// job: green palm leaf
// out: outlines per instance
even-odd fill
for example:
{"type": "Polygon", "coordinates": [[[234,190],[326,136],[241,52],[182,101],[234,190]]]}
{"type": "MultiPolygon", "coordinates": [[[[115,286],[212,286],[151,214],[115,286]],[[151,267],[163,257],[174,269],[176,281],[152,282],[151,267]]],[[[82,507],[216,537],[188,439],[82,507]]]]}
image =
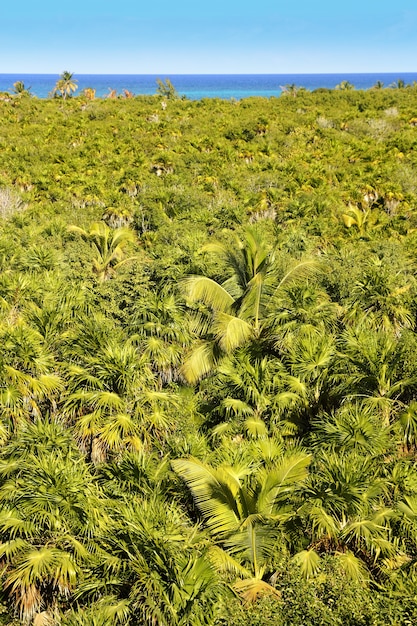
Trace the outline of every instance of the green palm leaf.
{"type": "Polygon", "coordinates": [[[348,550],[342,553],[338,552],[335,553],[342,568],[348,578],[354,581],[360,581],[365,582],[369,580],[369,573],[363,563],[352,551],[348,550]]]}
{"type": "Polygon", "coordinates": [[[301,573],[304,578],[309,578],[317,574],[320,568],[321,559],[319,555],[314,550],[310,549],[311,550],[304,550],[296,554],[293,558],[293,562],[297,564],[300,568],[301,573]]]}
{"type": "Polygon", "coordinates": [[[224,287],[215,281],[205,276],[192,276],[186,278],[182,284],[186,295],[191,302],[202,302],[208,306],[212,307],[216,311],[226,312],[230,310],[234,302],[233,298],[224,287]]]}
{"type": "Polygon", "coordinates": [[[308,477],[308,467],[311,462],[311,455],[300,452],[283,458],[274,469],[268,470],[265,474],[265,478],[258,501],[258,510],[272,513],[277,500],[284,498],[292,491],[295,485],[300,485],[308,477]]]}
{"type": "Polygon", "coordinates": [[[253,335],[253,326],[241,318],[222,312],[216,315],[213,321],[212,330],[215,337],[218,342],[221,349],[227,354],[231,352],[240,346],[248,342],[253,335]]]}
{"type": "Polygon", "coordinates": [[[179,370],[189,384],[196,384],[198,380],[202,378],[211,372],[217,360],[214,353],[215,348],[214,344],[207,342],[201,342],[187,355],[183,364],[179,370]]]}
{"type": "Polygon", "coordinates": [[[239,524],[240,516],[236,500],[236,493],[239,487],[231,476],[225,472],[221,473],[196,459],[187,460],[174,460],[172,464],[174,471],[184,479],[193,494],[194,498],[210,529],[215,534],[221,534],[235,530],[239,524]]]}

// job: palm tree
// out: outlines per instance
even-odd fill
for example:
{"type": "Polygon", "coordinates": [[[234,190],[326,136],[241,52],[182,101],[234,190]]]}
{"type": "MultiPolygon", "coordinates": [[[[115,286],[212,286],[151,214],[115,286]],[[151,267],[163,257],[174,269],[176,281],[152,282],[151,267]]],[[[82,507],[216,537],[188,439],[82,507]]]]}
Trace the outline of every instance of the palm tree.
{"type": "Polygon", "coordinates": [[[349,229],[353,227],[356,229],[361,238],[369,238],[369,233],[374,230],[383,226],[383,216],[378,214],[378,212],[372,210],[368,207],[359,207],[353,204],[349,204],[346,212],[341,215],[345,227],[349,229]]]}
{"type": "Polygon", "coordinates": [[[351,286],[350,294],[346,301],[346,319],[350,322],[358,321],[360,324],[365,312],[366,316],[366,323],[371,327],[392,331],[398,336],[407,328],[411,328],[413,324],[412,304],[416,285],[411,269],[406,266],[392,267],[392,264],[376,256],[371,256],[366,260],[361,274],[351,286]]]}
{"type": "Polygon", "coordinates": [[[330,332],[336,328],[342,309],[337,303],[332,302],[328,294],[317,285],[306,281],[302,282],[293,282],[284,287],[276,300],[277,310],[270,312],[277,324],[277,341],[283,334],[292,333],[296,333],[306,329],[306,327],[322,329],[324,334],[330,332]]]}
{"type": "Polygon", "coordinates": [[[0,463],[2,482],[0,489],[0,530],[2,538],[0,556],[4,578],[4,588],[26,625],[36,616],[39,623],[42,617],[56,619],[59,603],[71,595],[83,568],[94,563],[97,546],[93,538],[109,526],[109,518],[103,507],[103,501],[96,483],[75,447],[70,433],[57,423],[40,420],[22,429],[19,435],[4,449],[0,463]]]}
{"type": "Polygon", "coordinates": [[[289,368],[279,358],[269,355],[261,356],[253,352],[250,346],[237,349],[232,355],[228,355],[218,364],[215,375],[200,384],[200,394],[204,399],[206,406],[211,408],[209,422],[211,429],[211,436],[216,439],[231,436],[239,438],[243,436],[258,434],[272,429],[276,437],[293,437],[302,427],[302,417],[310,406],[311,398],[307,384],[298,377],[291,374],[289,368]]]}
{"type": "Polygon", "coordinates": [[[103,601],[101,614],[115,612],[116,606],[131,623],[161,624],[168,626],[211,626],[219,610],[219,600],[226,590],[210,561],[206,548],[196,527],[189,527],[183,515],[175,504],[154,495],[144,500],[129,497],[129,503],[118,501],[115,512],[116,526],[104,539],[105,551],[109,556],[85,585],[80,585],[79,597],[88,600],[89,605],[95,600],[99,609],[103,601]]]}
{"type": "Polygon", "coordinates": [[[402,438],[402,445],[407,452],[415,451],[417,447],[417,402],[413,400],[400,414],[398,422],[402,438]]]}
{"type": "Polygon", "coordinates": [[[190,346],[192,333],[184,313],[185,305],[171,290],[163,289],[160,291],[147,294],[146,299],[138,300],[135,304],[131,319],[131,329],[138,334],[134,339],[152,367],[158,375],[163,386],[179,379],[179,370],[185,349],[190,346]]]}
{"type": "Polygon", "coordinates": [[[355,88],[353,84],[346,80],[342,80],[335,88],[337,90],[341,90],[343,91],[352,90],[355,88]]]}
{"type": "Polygon", "coordinates": [[[170,80],[167,78],[163,81],[157,77],[156,83],[157,81],[157,94],[167,99],[172,100],[176,100],[180,97],[176,89],[170,80]]]}
{"type": "Polygon", "coordinates": [[[57,367],[54,357],[47,348],[41,334],[19,317],[14,323],[0,326],[0,337],[3,348],[0,360],[0,413],[4,426],[10,434],[17,430],[21,424],[27,421],[32,421],[41,415],[43,409],[51,408],[57,399],[64,386],[61,376],[56,373],[57,367]]]}
{"type": "Polygon", "coordinates": [[[31,87],[25,87],[25,85],[23,81],[16,81],[13,85],[14,89],[14,93],[19,97],[31,95],[30,92],[31,87]]]}
{"type": "Polygon", "coordinates": [[[370,578],[371,574],[390,568],[390,558],[395,567],[395,556],[399,556],[399,547],[393,536],[391,523],[396,515],[394,510],[387,505],[385,495],[388,489],[388,481],[378,474],[379,461],[367,454],[361,454],[360,449],[352,446],[348,452],[337,452],[318,449],[303,495],[304,503],[297,511],[301,526],[310,538],[309,549],[317,553],[331,553],[338,557],[347,574],[353,578],[365,580],[370,578]]]}
{"type": "MultiPolygon", "coordinates": [[[[298,413],[297,420],[303,428],[307,428],[319,409],[330,407],[340,399],[340,391],[334,386],[337,380],[337,373],[336,344],[334,336],[328,332],[324,332],[322,328],[310,327],[306,325],[296,333],[289,333],[282,342],[282,360],[292,378],[292,384],[298,392],[298,413]]],[[[289,388],[291,388],[290,380],[288,380],[289,388]]]]}
{"type": "Polygon", "coordinates": [[[77,80],[73,79],[73,73],[67,72],[69,71],[64,71],[60,76],[52,92],[54,96],[59,95],[64,100],[72,96],[72,95],[78,88],[77,84],[77,80]]]}
{"type": "Polygon", "coordinates": [[[68,336],[68,331],[75,328],[79,324],[84,324],[84,316],[90,312],[89,293],[85,287],[78,285],[70,285],[63,279],[57,279],[55,274],[46,278],[44,282],[46,290],[38,299],[36,303],[32,301],[25,306],[25,320],[30,327],[38,332],[43,339],[44,346],[47,351],[62,359],[64,350],[68,336]]]}
{"type": "Polygon", "coordinates": [[[403,368],[407,349],[406,338],[400,341],[392,334],[382,329],[378,330],[364,322],[359,326],[345,331],[342,336],[341,343],[341,358],[340,365],[344,371],[339,374],[340,391],[344,391],[350,399],[355,398],[363,398],[365,403],[378,409],[385,424],[389,425],[393,418],[414,395],[417,384],[417,379],[415,373],[403,368]]]}
{"type": "Polygon", "coordinates": [[[310,261],[300,262],[284,269],[279,267],[274,250],[270,248],[255,229],[247,228],[244,242],[238,241],[237,249],[215,244],[206,246],[204,250],[215,252],[225,259],[230,276],[222,284],[205,276],[190,276],[184,280],[183,287],[189,303],[198,305],[194,320],[196,332],[204,337],[197,346],[187,357],[182,368],[182,372],[187,381],[193,383],[212,371],[222,357],[247,344],[256,344],[263,347],[261,351],[267,349],[268,342],[272,346],[271,322],[273,328],[275,321],[269,314],[283,288],[308,273],[315,267],[315,263],[310,261]]]}
{"type": "Polygon", "coordinates": [[[377,457],[390,452],[395,453],[396,443],[393,438],[393,428],[389,425],[382,425],[380,416],[375,408],[363,401],[350,402],[346,400],[339,408],[331,413],[321,413],[313,420],[311,438],[315,449],[325,449],[340,453],[355,450],[363,454],[377,457]]]}
{"type": "Polygon", "coordinates": [[[300,92],[304,92],[307,90],[303,87],[298,87],[295,83],[291,83],[281,87],[282,93],[285,95],[289,95],[293,97],[294,99],[300,92]]]}
{"type": "Polygon", "coordinates": [[[126,599],[120,599],[110,595],[106,595],[95,602],[90,602],[85,606],[78,606],[64,613],[60,618],[60,623],[63,626],[121,626],[129,624],[130,617],[131,613],[129,603],[126,599]]]}
{"type": "Polygon", "coordinates": [[[283,523],[291,517],[291,502],[294,494],[307,476],[310,456],[301,451],[295,451],[283,454],[280,446],[274,446],[271,440],[271,448],[260,441],[255,444],[259,456],[241,460],[231,466],[226,463],[214,467],[195,458],[179,459],[172,462],[174,471],[183,478],[193,495],[197,506],[217,546],[212,558],[221,569],[238,576],[233,586],[247,600],[254,600],[262,593],[276,594],[276,590],[264,579],[273,573],[270,568],[271,555],[284,551],[286,547],[283,537],[283,523]],[[272,454],[272,462],[261,463],[262,451],[268,455],[272,454]]]}
{"type": "Polygon", "coordinates": [[[164,440],[176,427],[176,414],[177,400],[173,393],[160,390],[158,382],[145,356],[129,341],[121,341],[119,337],[104,338],[102,345],[95,344],[92,354],[85,354],[82,346],[73,346],[69,355],[71,361],[68,366],[68,394],[64,407],[64,412],[70,423],[74,424],[76,437],[90,460],[101,461],[110,453],[117,454],[126,449],[138,450],[156,440],[164,440]]]}
{"type": "Polygon", "coordinates": [[[87,100],[91,100],[90,101],[95,99],[96,91],[96,89],[89,87],[88,87],[83,90],[83,94],[86,98],[87,100]]]}
{"type": "Polygon", "coordinates": [[[89,231],[76,226],[70,226],[68,231],[81,235],[84,240],[91,241],[96,251],[97,255],[93,262],[93,269],[100,283],[109,279],[117,269],[127,263],[137,259],[137,256],[125,258],[124,249],[128,243],[132,243],[136,240],[133,231],[125,227],[111,229],[105,222],[102,221],[93,223],[89,231]]]}

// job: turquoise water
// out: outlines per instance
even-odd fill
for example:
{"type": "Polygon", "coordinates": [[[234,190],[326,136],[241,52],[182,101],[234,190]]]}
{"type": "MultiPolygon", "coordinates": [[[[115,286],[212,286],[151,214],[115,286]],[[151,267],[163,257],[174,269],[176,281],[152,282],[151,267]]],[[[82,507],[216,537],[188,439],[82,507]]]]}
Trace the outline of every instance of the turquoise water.
{"type": "MultiPolygon", "coordinates": [[[[346,80],[353,84],[356,89],[368,89],[378,81],[383,82],[386,88],[401,78],[407,85],[417,81],[417,73],[396,72],[398,73],[338,74],[266,74],[244,75],[122,75],[73,75],[78,82],[78,93],[88,87],[96,89],[96,97],[105,97],[112,89],[121,94],[125,88],[137,95],[146,95],[155,94],[157,88],[156,79],[169,78],[179,93],[190,99],[198,100],[204,98],[240,99],[253,96],[267,97],[280,96],[283,85],[294,84],[313,90],[321,87],[333,88],[342,81],[346,80]]],[[[59,77],[55,75],[45,74],[0,74],[0,91],[13,91],[13,82],[23,81],[26,87],[31,87],[31,93],[40,98],[47,98],[59,77]]]]}

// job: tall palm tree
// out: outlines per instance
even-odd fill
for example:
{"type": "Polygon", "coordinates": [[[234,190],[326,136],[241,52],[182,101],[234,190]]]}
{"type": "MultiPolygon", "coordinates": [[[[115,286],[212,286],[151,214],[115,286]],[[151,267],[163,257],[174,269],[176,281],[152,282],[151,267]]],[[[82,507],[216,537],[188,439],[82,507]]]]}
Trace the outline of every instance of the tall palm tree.
{"type": "Polygon", "coordinates": [[[73,79],[73,73],[68,71],[64,71],[60,76],[53,90],[53,95],[59,95],[64,100],[72,96],[72,95],[78,88],[77,84],[77,80],[73,79]]]}
{"type": "Polygon", "coordinates": [[[13,84],[13,88],[14,94],[19,97],[32,95],[30,93],[30,91],[31,87],[26,87],[23,81],[17,81],[13,84]]]}

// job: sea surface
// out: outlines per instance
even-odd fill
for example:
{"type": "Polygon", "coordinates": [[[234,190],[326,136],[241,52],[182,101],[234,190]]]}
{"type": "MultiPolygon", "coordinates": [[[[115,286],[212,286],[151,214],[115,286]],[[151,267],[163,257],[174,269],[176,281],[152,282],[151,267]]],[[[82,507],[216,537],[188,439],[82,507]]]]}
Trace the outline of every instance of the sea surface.
{"type": "MultiPolygon", "coordinates": [[[[380,80],[387,88],[401,79],[406,84],[413,84],[417,79],[417,72],[413,73],[395,72],[396,73],[336,74],[255,74],[177,75],[173,74],[145,75],[125,75],[73,74],[78,86],[77,94],[89,87],[96,90],[96,97],[106,97],[113,90],[122,95],[125,89],[136,95],[155,95],[157,88],[156,78],[163,80],[169,78],[179,94],[189,99],[198,100],[205,98],[240,99],[255,96],[269,98],[279,96],[286,85],[294,85],[311,90],[322,88],[333,88],[345,79],[357,89],[368,89],[380,80]]],[[[47,98],[60,76],[51,74],[0,74],[0,92],[13,92],[13,84],[17,81],[23,81],[32,94],[40,98],[47,98]]]]}

